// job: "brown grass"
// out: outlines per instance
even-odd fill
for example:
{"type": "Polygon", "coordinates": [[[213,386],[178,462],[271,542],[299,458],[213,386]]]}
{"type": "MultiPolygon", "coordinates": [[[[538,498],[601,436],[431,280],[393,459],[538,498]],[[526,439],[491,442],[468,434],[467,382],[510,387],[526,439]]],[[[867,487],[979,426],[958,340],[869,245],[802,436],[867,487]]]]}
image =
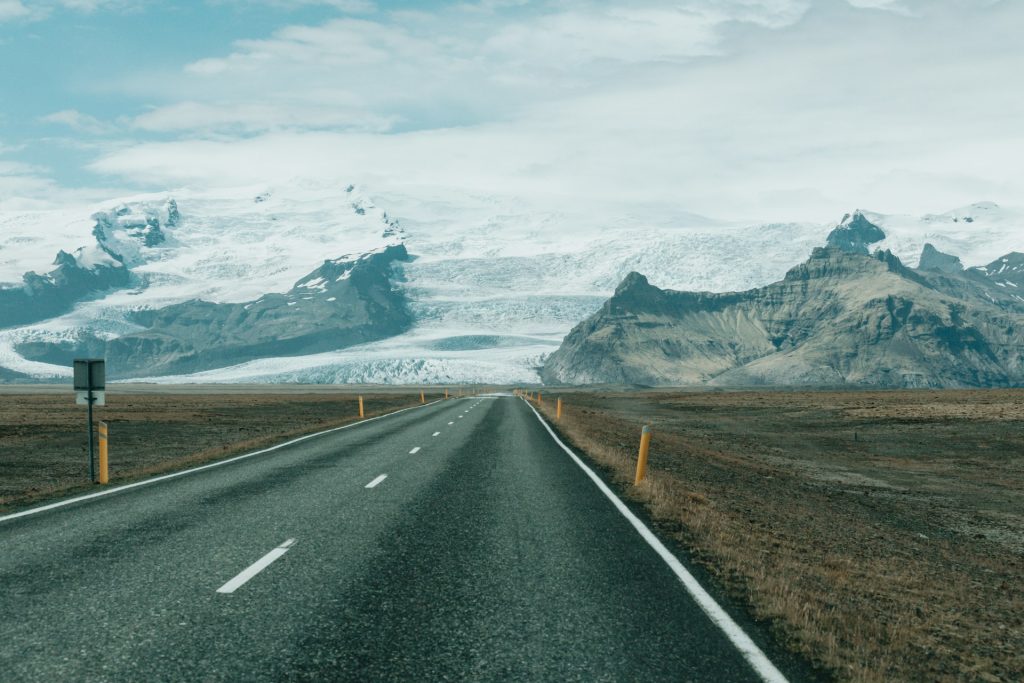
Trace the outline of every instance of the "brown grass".
{"type": "MultiPolygon", "coordinates": [[[[657,525],[683,543],[730,593],[744,601],[756,618],[767,621],[785,644],[845,681],[935,680],[1024,680],[1024,600],[1021,577],[1024,564],[1012,537],[1001,543],[944,528],[934,517],[947,511],[931,502],[930,489],[940,485],[959,486],[959,475],[972,486],[1009,488],[1016,495],[1022,491],[1019,460],[977,460],[973,469],[958,461],[955,475],[939,462],[932,478],[894,493],[885,484],[859,485],[809,466],[817,460],[847,464],[844,446],[829,450],[786,448],[787,440],[813,440],[815,400],[820,405],[824,396],[754,394],[745,398],[707,395],[689,398],[682,419],[663,410],[672,399],[662,395],[625,398],[633,405],[624,409],[620,398],[573,393],[557,429],[577,448],[607,470],[628,496],[645,503],[657,525]],[[639,487],[632,486],[642,416],[656,424],[648,477],[639,487]],[[782,446],[766,444],[772,434],[750,436],[743,415],[758,419],[756,429],[774,431],[782,446]],[[770,413],[778,427],[763,427],[770,413]]],[[[854,460],[871,478],[902,480],[901,465],[886,461],[882,452],[859,453],[854,460]]],[[[943,442],[911,435],[921,448],[906,455],[922,472],[948,454],[943,442]]],[[[1015,423],[1004,408],[986,425],[1019,430],[1023,392],[1012,397],[1015,423]]],[[[874,406],[889,404],[900,420],[918,418],[898,394],[873,395],[874,406]]],[[[930,407],[924,413],[961,421],[954,427],[966,434],[980,418],[930,407]]],[[[991,445],[1005,442],[987,431],[977,438],[991,445]]],[[[542,410],[553,423],[554,407],[546,401],[542,410]]],[[[979,513],[975,521],[982,525],[992,523],[979,513]]],[[[860,424],[861,431],[870,436],[872,426],[860,424]]],[[[1018,539],[1024,527],[1016,518],[1018,539]]]]}
{"type": "MultiPolygon", "coordinates": [[[[111,427],[110,484],[117,485],[187,468],[278,444],[290,439],[358,421],[356,395],[342,390],[331,394],[267,394],[263,395],[171,393],[151,395],[111,394],[107,406],[97,410],[97,420],[106,420],[111,427]]],[[[96,486],[88,482],[87,438],[84,409],[74,405],[73,395],[0,395],[0,434],[5,448],[0,449],[0,513],[64,496],[95,490],[96,486]]],[[[419,404],[419,394],[391,393],[375,395],[364,391],[367,418],[419,404]]]]}

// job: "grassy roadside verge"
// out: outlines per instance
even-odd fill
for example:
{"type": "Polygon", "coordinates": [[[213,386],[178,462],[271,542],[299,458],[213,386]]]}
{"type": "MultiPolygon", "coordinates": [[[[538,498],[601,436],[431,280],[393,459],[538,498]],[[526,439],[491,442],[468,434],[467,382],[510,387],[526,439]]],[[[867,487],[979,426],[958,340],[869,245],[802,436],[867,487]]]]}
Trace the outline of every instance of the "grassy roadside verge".
{"type": "Polygon", "coordinates": [[[1024,464],[1017,438],[1024,423],[1024,393],[944,395],[858,394],[851,397],[801,394],[697,395],[609,395],[581,392],[568,394],[562,420],[554,422],[554,395],[548,392],[541,410],[569,442],[610,473],[623,494],[645,505],[662,530],[674,535],[732,596],[747,604],[755,617],[768,622],[785,645],[846,681],[928,680],[1016,681],[1024,679],[1024,636],[1022,587],[1024,520],[1012,513],[1024,490],[1024,464]],[[640,424],[654,423],[655,435],[648,478],[640,487],[632,486],[640,424]]]}
{"type": "MultiPolygon", "coordinates": [[[[106,421],[110,427],[110,486],[116,486],[265,448],[307,434],[358,422],[358,396],[352,392],[337,393],[244,395],[234,394],[163,393],[158,395],[108,395],[108,406],[96,409],[96,419],[106,421]]],[[[87,432],[84,408],[74,405],[73,395],[0,395],[0,515],[59,498],[98,490],[88,482],[87,432]]],[[[419,391],[406,393],[363,393],[367,419],[420,404],[419,391]]],[[[430,393],[426,401],[440,397],[430,393]]]]}

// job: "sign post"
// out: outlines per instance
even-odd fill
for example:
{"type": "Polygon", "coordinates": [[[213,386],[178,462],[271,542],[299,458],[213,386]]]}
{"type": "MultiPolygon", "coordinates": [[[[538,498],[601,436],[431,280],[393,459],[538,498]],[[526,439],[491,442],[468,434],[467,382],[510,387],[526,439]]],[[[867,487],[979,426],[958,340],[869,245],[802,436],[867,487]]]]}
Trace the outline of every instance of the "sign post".
{"type": "Polygon", "coordinates": [[[105,361],[101,359],[74,359],[74,389],[76,393],[76,403],[88,405],[88,428],[90,480],[96,482],[95,443],[93,425],[93,405],[105,405],[105,361]]]}

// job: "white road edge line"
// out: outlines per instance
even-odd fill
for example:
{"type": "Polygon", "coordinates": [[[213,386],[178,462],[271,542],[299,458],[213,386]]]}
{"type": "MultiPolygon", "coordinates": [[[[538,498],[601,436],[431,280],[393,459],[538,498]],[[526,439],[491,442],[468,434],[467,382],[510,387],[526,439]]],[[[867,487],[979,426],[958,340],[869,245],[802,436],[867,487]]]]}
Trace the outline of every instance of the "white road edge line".
{"type": "Polygon", "coordinates": [[[700,584],[696,579],[650,530],[593,471],[568,447],[561,440],[534,407],[524,401],[553,439],[589,477],[642,537],[673,571],[689,593],[713,623],[719,627],[765,683],[788,683],[786,678],[742,629],[700,584]]]}
{"type": "Polygon", "coordinates": [[[438,432],[434,432],[432,436],[435,437],[439,436],[441,432],[439,430],[438,432]]]}
{"type": "Polygon", "coordinates": [[[286,553],[291,546],[295,543],[295,539],[289,539],[272,550],[215,591],[224,594],[231,594],[286,553]]]}
{"type": "Polygon", "coordinates": [[[372,481],[365,486],[366,489],[371,489],[377,486],[387,478],[388,474],[381,474],[372,481]]]}
{"type": "Polygon", "coordinates": [[[417,446],[418,447],[414,447],[409,453],[410,454],[415,454],[421,450],[421,447],[417,446]]]}
{"type": "Polygon", "coordinates": [[[270,452],[310,439],[334,432],[354,427],[416,409],[420,409],[444,401],[441,399],[425,404],[413,406],[389,413],[307,435],[264,449],[236,456],[212,463],[108,489],[49,504],[0,517],[0,523],[62,507],[76,503],[167,480],[209,469],[270,452]]]}

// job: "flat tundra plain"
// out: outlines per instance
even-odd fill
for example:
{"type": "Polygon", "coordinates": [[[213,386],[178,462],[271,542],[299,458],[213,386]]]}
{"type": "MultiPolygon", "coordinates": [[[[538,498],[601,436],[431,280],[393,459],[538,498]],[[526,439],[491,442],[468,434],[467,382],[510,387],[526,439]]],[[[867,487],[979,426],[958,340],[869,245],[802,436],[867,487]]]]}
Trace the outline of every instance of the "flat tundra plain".
{"type": "MultiPolygon", "coordinates": [[[[95,419],[109,423],[110,483],[114,485],[209,462],[240,453],[277,444],[288,439],[358,421],[358,395],[363,395],[366,418],[420,404],[420,389],[358,389],[318,386],[192,386],[178,387],[119,385],[109,387],[106,406],[95,408],[95,419]]],[[[0,388],[0,509],[0,513],[58,495],[83,492],[95,488],[88,483],[88,442],[86,407],[76,405],[72,391],[49,386],[0,388]]],[[[425,389],[427,402],[443,397],[443,389],[425,389]]]]}
{"type": "MultiPolygon", "coordinates": [[[[644,507],[657,530],[705,568],[712,582],[771,630],[788,649],[809,658],[827,676],[842,680],[1024,681],[1024,390],[956,391],[784,391],[719,392],[567,390],[546,388],[539,408],[563,437],[625,495],[644,507]],[[648,478],[639,486],[632,486],[640,428],[646,423],[654,429],[648,478]],[[564,401],[563,418],[555,420],[555,398],[564,401]]],[[[117,484],[226,457],[359,419],[357,395],[364,394],[367,417],[419,404],[419,388],[369,389],[330,387],[126,387],[111,387],[107,406],[95,412],[110,425],[111,484],[117,484]]],[[[0,388],[0,513],[45,500],[94,488],[87,483],[85,411],[67,390],[0,388]]],[[[444,395],[437,388],[425,391],[428,402],[444,395]]]]}

